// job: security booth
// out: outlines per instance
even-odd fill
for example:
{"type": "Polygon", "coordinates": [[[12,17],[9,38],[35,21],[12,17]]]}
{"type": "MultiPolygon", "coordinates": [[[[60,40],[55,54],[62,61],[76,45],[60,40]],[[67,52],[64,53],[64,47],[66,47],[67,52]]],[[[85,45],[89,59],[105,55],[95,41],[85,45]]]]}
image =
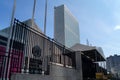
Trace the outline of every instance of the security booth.
{"type": "Polygon", "coordinates": [[[105,65],[105,59],[102,49],[98,47],[93,46],[89,46],[81,44],[77,44],[72,47],[70,48],[73,49],[75,51],[81,51],[82,59],[81,58],[82,62],[82,66],[83,80],[92,79],[96,79],[96,73],[101,73],[105,75],[107,73],[105,65]]]}

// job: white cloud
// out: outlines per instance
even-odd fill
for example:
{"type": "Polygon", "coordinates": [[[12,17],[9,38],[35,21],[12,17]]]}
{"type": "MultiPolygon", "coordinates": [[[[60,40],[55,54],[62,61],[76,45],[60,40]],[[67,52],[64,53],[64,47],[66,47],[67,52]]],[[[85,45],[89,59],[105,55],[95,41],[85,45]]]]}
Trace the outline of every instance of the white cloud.
{"type": "Polygon", "coordinates": [[[116,25],[118,26],[115,26],[114,30],[120,30],[120,25],[116,25]]]}

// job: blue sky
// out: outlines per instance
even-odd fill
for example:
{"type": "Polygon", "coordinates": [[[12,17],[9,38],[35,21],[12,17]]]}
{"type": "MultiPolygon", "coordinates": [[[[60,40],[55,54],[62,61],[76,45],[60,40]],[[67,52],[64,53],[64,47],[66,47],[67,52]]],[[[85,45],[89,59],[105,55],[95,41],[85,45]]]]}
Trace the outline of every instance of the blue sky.
{"type": "MultiPolygon", "coordinates": [[[[88,39],[91,45],[92,44],[94,46],[98,46],[102,47],[105,55],[107,58],[109,55],[118,54],[119,56],[120,52],[120,43],[119,45],[120,40],[119,36],[120,32],[120,0],[48,0],[48,4],[47,23],[47,35],[53,38],[54,16],[54,6],[58,6],[62,4],[65,4],[69,9],[74,16],[75,16],[79,23],[80,33],[80,43],[85,44],[86,44],[86,39],[88,39]]],[[[33,0],[16,0],[17,2],[16,10],[15,14],[15,18],[19,19],[21,21],[27,20],[27,19],[31,18],[32,14],[33,0]]],[[[11,12],[12,13],[13,0],[1,0],[0,3],[0,29],[2,29],[10,25],[11,12]]],[[[45,0],[37,0],[36,10],[35,15],[35,22],[41,27],[39,28],[43,30],[44,18],[44,8],[45,0]]]]}

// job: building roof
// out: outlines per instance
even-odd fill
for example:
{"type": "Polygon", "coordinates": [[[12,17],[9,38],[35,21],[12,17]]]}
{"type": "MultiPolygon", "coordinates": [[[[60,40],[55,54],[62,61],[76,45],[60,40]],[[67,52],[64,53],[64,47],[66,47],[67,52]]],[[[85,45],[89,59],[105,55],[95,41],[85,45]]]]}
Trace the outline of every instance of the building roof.
{"type": "Polygon", "coordinates": [[[75,51],[80,51],[85,55],[95,60],[96,61],[104,61],[105,59],[105,57],[103,51],[101,47],[91,46],[80,44],[76,44],[70,48],[75,51]]]}
{"type": "Polygon", "coordinates": [[[76,44],[70,48],[73,49],[75,51],[82,51],[91,50],[95,49],[95,46],[89,46],[81,44],[76,44]]]}
{"type": "Polygon", "coordinates": [[[7,34],[10,34],[6,31],[7,32],[0,30],[0,36],[3,36],[7,38],[9,35],[7,34]]]}
{"type": "Polygon", "coordinates": [[[31,27],[36,30],[42,33],[43,33],[41,29],[40,31],[40,29],[36,23],[34,21],[33,23],[33,27],[32,24],[32,19],[28,19],[28,20],[22,22],[25,23],[27,26],[31,27]]]}
{"type": "MultiPolygon", "coordinates": [[[[43,33],[41,29],[40,31],[40,29],[36,23],[34,21],[33,23],[33,27],[32,24],[32,19],[29,19],[22,22],[24,23],[28,26],[31,27],[36,30],[42,33],[43,33]]],[[[10,27],[7,27],[7,28],[0,30],[0,35],[5,36],[3,37],[8,37],[10,32],[10,27]]]]}

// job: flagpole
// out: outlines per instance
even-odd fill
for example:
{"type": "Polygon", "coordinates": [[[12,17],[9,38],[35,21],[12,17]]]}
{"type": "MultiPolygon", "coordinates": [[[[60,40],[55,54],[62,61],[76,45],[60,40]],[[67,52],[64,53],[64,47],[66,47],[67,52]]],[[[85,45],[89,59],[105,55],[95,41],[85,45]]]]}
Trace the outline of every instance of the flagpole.
{"type": "MultiPolygon", "coordinates": [[[[45,40],[43,40],[43,60],[42,73],[44,75],[46,70],[45,59],[45,47],[46,43],[45,45],[45,40]]],[[[49,0],[46,0],[45,3],[45,9],[44,22],[44,33],[46,36],[46,26],[47,14],[47,1],[49,0]]]]}
{"type": "MultiPolygon", "coordinates": [[[[34,0],[33,8],[32,13],[32,20],[31,24],[33,24],[29,27],[33,27],[34,25],[34,20],[35,10],[36,4],[36,0],[34,0]]],[[[26,72],[29,73],[29,69],[30,57],[30,53],[28,53],[28,57],[27,61],[28,59],[27,66],[26,72]]]]}
{"type": "Polygon", "coordinates": [[[33,10],[32,15],[32,28],[34,25],[34,20],[35,10],[36,4],[36,0],[34,0],[33,10]]]}
{"type": "Polygon", "coordinates": [[[48,0],[46,0],[45,5],[45,11],[44,24],[44,33],[46,36],[46,26],[47,14],[47,4],[48,0]]]}
{"type": "Polygon", "coordinates": [[[14,17],[16,6],[16,0],[14,0],[14,4],[13,7],[11,20],[10,25],[10,31],[8,41],[6,51],[7,53],[9,50],[10,40],[12,35],[13,27],[14,17]]]}
{"type": "MultiPolygon", "coordinates": [[[[4,55],[8,56],[10,47],[9,48],[11,39],[13,29],[13,25],[15,12],[16,6],[16,0],[14,0],[12,12],[12,15],[10,23],[10,31],[7,43],[6,52],[6,54],[4,55]]],[[[4,79],[7,78],[8,79],[9,72],[10,64],[11,63],[8,63],[9,62],[8,59],[10,57],[6,57],[6,59],[5,63],[6,61],[5,65],[4,78],[4,79]],[[7,62],[8,64],[8,66],[7,66],[7,62]],[[7,67],[9,68],[7,70],[7,67]],[[7,76],[6,77],[6,75],[7,75],[7,76]]]]}

